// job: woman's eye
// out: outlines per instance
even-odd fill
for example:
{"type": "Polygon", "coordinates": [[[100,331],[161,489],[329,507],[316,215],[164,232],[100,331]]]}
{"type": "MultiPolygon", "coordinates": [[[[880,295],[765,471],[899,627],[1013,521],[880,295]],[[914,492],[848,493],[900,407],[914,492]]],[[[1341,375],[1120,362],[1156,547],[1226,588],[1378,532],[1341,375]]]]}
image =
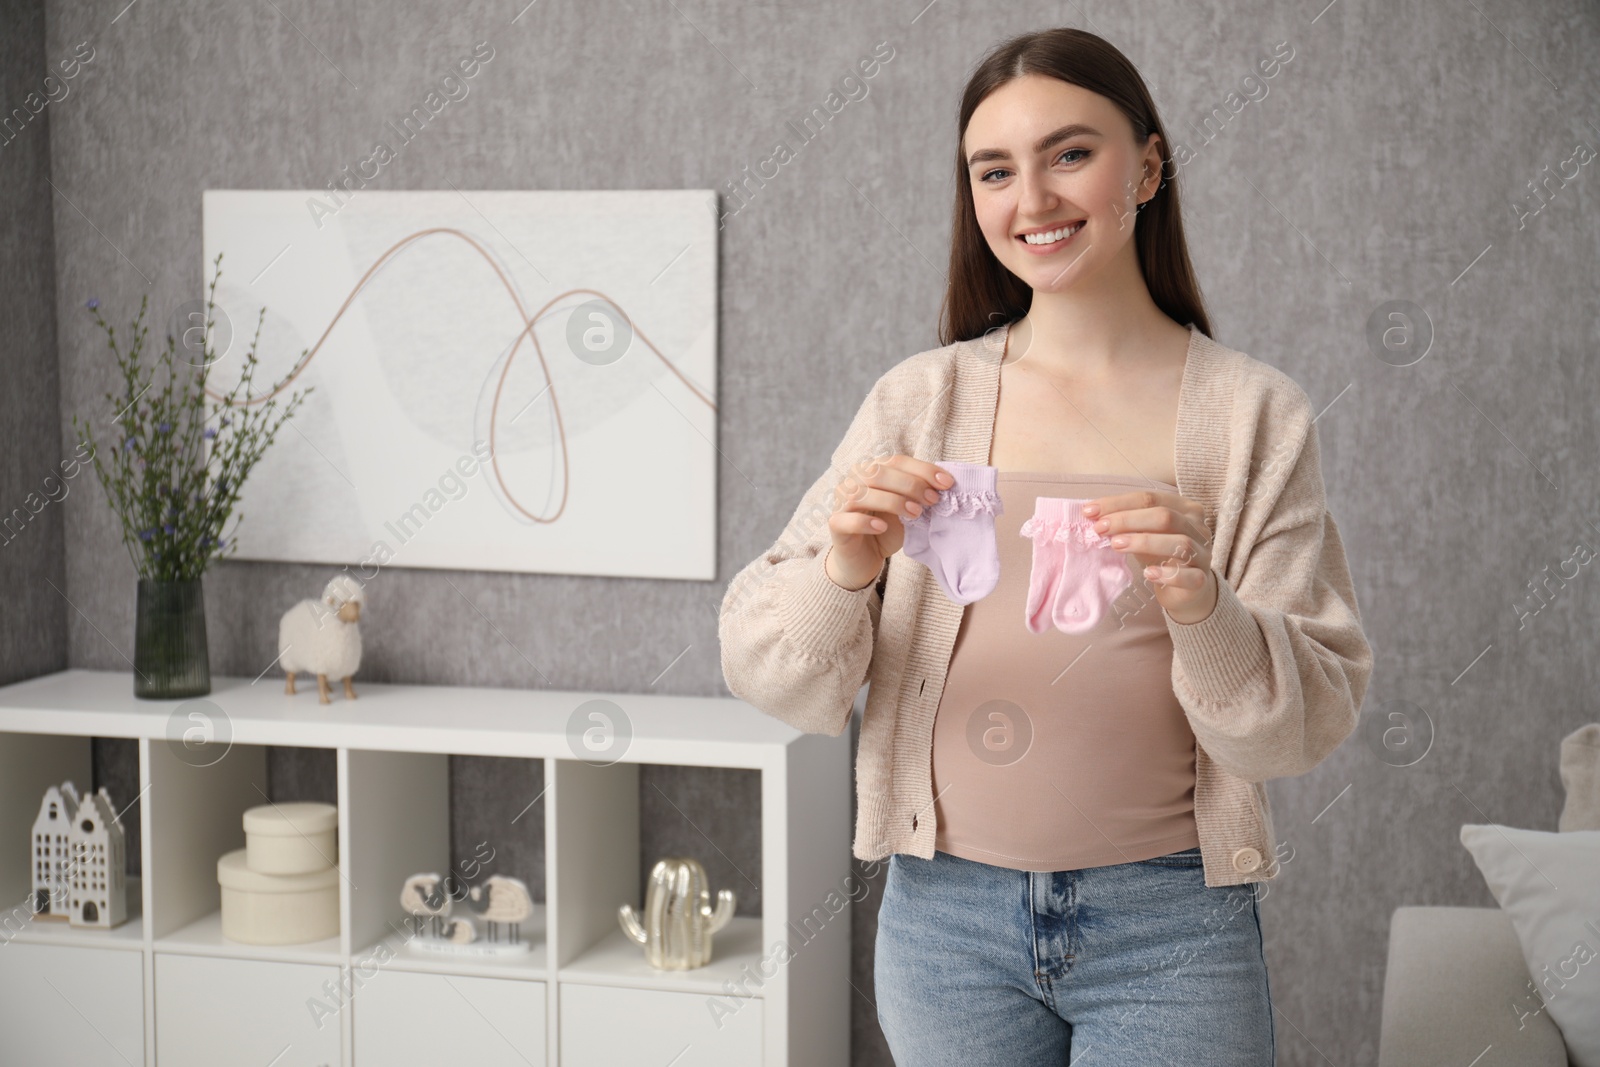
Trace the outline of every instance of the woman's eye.
{"type": "MultiPolygon", "coordinates": [[[[1064,150],[1057,158],[1057,162],[1069,155],[1076,155],[1080,158],[1071,161],[1080,162],[1090,154],[1089,150],[1080,148],[1064,150]]],[[[1010,173],[1005,168],[997,168],[986,172],[981,176],[980,181],[988,184],[993,175],[1010,173]]]]}

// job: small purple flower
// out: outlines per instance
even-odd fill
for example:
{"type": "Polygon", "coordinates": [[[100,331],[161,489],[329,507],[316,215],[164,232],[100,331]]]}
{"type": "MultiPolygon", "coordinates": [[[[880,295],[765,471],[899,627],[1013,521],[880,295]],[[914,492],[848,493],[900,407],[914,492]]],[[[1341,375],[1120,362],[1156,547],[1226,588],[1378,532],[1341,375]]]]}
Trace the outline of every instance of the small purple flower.
{"type": "Polygon", "coordinates": [[[202,435],[205,439],[211,439],[217,436],[217,428],[207,428],[202,435]]]}
{"type": "Polygon", "coordinates": [[[163,532],[169,535],[173,534],[175,531],[175,526],[171,523],[164,523],[162,527],[163,532]]]}
{"type": "Polygon", "coordinates": [[[171,424],[164,421],[159,423],[157,428],[159,432],[164,433],[170,432],[171,428],[171,424]]]}
{"type": "Polygon", "coordinates": [[[221,426],[226,426],[230,424],[230,418],[226,416],[221,418],[220,423],[221,426]]]}
{"type": "Polygon", "coordinates": [[[152,540],[154,535],[154,528],[151,529],[141,530],[138,535],[141,541],[148,542],[152,540]]]}
{"type": "Polygon", "coordinates": [[[126,451],[132,447],[137,441],[137,436],[135,435],[127,438],[124,442],[123,447],[123,451],[126,451]]]}
{"type": "Polygon", "coordinates": [[[99,308],[99,302],[97,298],[90,298],[86,305],[88,309],[93,310],[99,308]]]}
{"type": "Polygon", "coordinates": [[[227,539],[223,538],[219,538],[216,543],[219,549],[225,547],[227,543],[227,539]]]}

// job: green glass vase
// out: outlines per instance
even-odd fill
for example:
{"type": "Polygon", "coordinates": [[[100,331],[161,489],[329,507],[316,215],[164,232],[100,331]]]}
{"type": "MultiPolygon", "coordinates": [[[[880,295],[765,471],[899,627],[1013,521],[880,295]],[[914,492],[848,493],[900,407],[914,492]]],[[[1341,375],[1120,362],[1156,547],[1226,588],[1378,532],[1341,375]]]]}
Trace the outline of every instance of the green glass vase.
{"type": "Polygon", "coordinates": [[[188,698],[207,694],[211,691],[202,585],[202,580],[176,581],[152,579],[138,579],[136,615],[134,695],[139,698],[158,699],[188,698]]]}

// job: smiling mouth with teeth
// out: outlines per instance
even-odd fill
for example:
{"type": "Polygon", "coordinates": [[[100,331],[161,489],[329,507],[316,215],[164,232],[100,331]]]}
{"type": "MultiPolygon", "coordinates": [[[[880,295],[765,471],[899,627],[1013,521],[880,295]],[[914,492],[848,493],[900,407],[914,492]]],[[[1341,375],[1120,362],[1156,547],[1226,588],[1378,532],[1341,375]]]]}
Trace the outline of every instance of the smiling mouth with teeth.
{"type": "Polygon", "coordinates": [[[1084,224],[1087,220],[1080,220],[1055,230],[1019,235],[1019,239],[1030,245],[1046,245],[1058,242],[1076,233],[1084,224]]]}

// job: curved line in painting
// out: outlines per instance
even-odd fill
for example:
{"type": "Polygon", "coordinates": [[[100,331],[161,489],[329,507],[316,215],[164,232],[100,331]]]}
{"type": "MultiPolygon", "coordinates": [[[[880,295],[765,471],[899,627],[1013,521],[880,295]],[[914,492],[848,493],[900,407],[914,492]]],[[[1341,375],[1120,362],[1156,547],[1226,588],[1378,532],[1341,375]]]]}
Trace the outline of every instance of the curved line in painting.
{"type": "MultiPolygon", "coordinates": [[[[245,401],[239,407],[262,403],[280,393],[302,374],[355,298],[385,263],[423,238],[436,234],[456,237],[470,245],[490,266],[502,284],[524,323],[501,367],[490,409],[490,458],[495,480],[509,505],[532,522],[553,524],[565,510],[568,493],[567,442],[553,380],[542,347],[532,327],[558,302],[572,295],[591,294],[607,302],[627,321],[630,328],[694,396],[715,412],[717,404],[683,375],[661,352],[619,305],[604,293],[590,288],[572,289],[553,297],[530,316],[511,281],[490,252],[468,233],[452,227],[434,227],[418,231],[398,241],[380,256],[362,276],[316,342],[283,380],[271,391],[245,401]],[[562,465],[562,496],[555,513],[547,517],[536,515],[524,508],[511,491],[499,466],[495,437],[498,413],[507,376],[524,339],[530,340],[546,382],[560,446],[562,465]]],[[[207,386],[204,391],[214,399],[221,400],[225,397],[207,386]]]]}

